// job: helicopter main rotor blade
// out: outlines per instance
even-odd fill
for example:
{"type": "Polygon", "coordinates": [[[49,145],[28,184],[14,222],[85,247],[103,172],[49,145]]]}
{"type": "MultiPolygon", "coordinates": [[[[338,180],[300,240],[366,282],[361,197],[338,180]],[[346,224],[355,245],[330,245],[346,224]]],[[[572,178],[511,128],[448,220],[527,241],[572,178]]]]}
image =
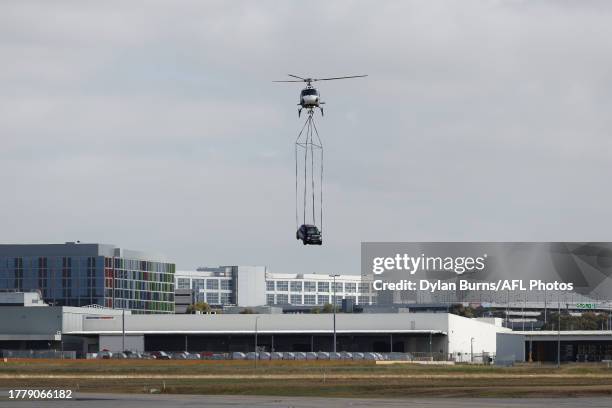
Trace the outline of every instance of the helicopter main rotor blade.
{"type": "Polygon", "coordinates": [[[315,78],[311,80],[313,81],[317,81],[336,80],[340,79],[357,78],[366,77],[369,75],[355,75],[353,76],[345,76],[339,77],[321,78],[315,78]]]}
{"type": "Polygon", "coordinates": [[[274,80],[276,81],[271,81],[274,82],[305,82],[301,80],[274,80]]]}
{"type": "Polygon", "coordinates": [[[288,76],[300,79],[304,81],[308,81],[307,80],[306,78],[303,78],[299,76],[291,74],[288,74],[288,76]]]}

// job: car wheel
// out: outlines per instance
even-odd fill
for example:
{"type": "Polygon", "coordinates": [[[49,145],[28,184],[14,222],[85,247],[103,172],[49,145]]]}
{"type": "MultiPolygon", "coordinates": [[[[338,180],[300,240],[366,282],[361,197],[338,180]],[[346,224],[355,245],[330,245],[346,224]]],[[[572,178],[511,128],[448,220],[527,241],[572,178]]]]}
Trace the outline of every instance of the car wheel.
{"type": "Polygon", "coordinates": [[[307,245],[307,243],[304,239],[303,244],[303,245],[307,245]]]}

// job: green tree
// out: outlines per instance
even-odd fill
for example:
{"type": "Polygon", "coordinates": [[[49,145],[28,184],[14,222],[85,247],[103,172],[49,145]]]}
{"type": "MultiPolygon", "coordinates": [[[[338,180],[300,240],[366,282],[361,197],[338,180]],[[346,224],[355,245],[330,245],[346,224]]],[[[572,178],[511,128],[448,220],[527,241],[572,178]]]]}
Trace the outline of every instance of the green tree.
{"type": "Polygon", "coordinates": [[[547,322],[543,327],[544,330],[558,330],[560,321],[561,330],[599,330],[607,328],[607,314],[603,313],[585,312],[577,316],[573,316],[563,310],[561,312],[560,320],[558,312],[549,312],[547,322]]]}
{"type": "Polygon", "coordinates": [[[212,309],[211,308],[209,304],[205,302],[196,302],[196,303],[189,306],[188,305],[187,312],[185,312],[189,314],[193,314],[197,311],[199,311],[203,313],[210,313],[212,309]]]}
{"type": "MultiPolygon", "coordinates": [[[[334,309],[334,307],[332,304],[328,303],[327,303],[322,307],[321,312],[322,313],[333,313],[334,309]]],[[[336,312],[339,312],[340,309],[336,306],[336,312]]]]}

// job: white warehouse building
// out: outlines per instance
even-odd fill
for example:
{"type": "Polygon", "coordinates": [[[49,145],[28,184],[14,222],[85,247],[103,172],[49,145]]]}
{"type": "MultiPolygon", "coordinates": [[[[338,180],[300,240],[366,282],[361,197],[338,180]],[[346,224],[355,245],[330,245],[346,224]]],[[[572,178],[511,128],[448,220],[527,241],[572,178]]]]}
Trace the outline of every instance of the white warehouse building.
{"type": "MultiPolygon", "coordinates": [[[[498,333],[512,333],[499,325],[499,321],[487,319],[470,319],[446,313],[396,313],[390,314],[338,313],[335,327],[332,314],[185,314],[181,315],[163,314],[132,314],[113,309],[86,307],[38,307],[4,306],[0,314],[0,350],[55,350],[74,351],[79,356],[104,350],[116,351],[127,350],[143,351],[240,352],[255,351],[254,341],[257,336],[257,347],[262,351],[304,352],[333,351],[334,327],[337,335],[337,350],[351,352],[386,352],[423,353],[445,359],[449,356],[462,356],[468,353],[496,353],[498,333]]],[[[519,353],[522,339],[516,336],[519,344],[519,353]]]]}

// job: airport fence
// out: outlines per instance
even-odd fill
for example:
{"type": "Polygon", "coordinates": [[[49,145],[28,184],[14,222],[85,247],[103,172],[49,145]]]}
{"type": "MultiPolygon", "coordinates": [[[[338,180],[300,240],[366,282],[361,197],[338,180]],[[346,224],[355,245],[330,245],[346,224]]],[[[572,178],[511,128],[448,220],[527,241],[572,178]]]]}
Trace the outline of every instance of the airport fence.
{"type": "Polygon", "coordinates": [[[494,363],[496,357],[494,353],[473,353],[475,354],[467,353],[454,353],[449,355],[448,360],[457,363],[465,363],[478,364],[489,365],[494,363]]]}

